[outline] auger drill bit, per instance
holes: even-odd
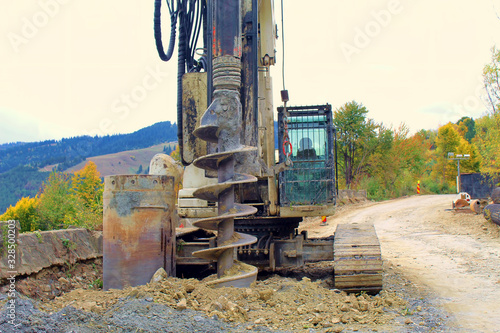
[[[193,193],[196,198],[218,202],[218,216],[196,221],[194,225],[201,228],[212,230],[217,230],[217,247],[194,252],[194,256],[217,261],[217,280],[209,282],[216,286],[226,286],[247,287],[256,280],[257,268],[234,260],[235,251],[237,247],[253,244],[258,240],[254,236],[234,232],[234,218],[249,215],[256,213],[257,208],[235,203],[234,185],[258,181],[254,176],[235,173],[235,154],[241,154],[257,149],[240,145],[241,120],[241,106],[239,89],[241,85],[241,58],[240,11],[239,1],[221,0],[217,7],[214,18],[213,63],[213,100],[201,119],[200,126],[194,131],[194,135],[201,139],[218,145],[217,153],[211,154],[201,157],[194,161],[194,165],[205,170],[217,171],[218,184],[201,187]]]

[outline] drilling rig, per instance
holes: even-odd
[[[336,202],[336,144],[331,105],[287,106],[288,94],[286,90],[281,91],[283,106],[277,108],[277,129],[275,128],[271,68],[276,62],[277,26],[274,19],[274,0],[167,0],[171,30],[168,50],[164,52],[161,33],[161,0],[155,0],[155,39],[161,60],[168,61],[173,53],[178,22],[179,40],[178,44],[177,111],[178,137],[181,159],[184,166],[183,188],[179,191],[178,210],[180,217],[190,220],[196,229],[187,229],[177,233],[176,266],[196,266],[211,265],[217,268],[217,277],[209,283],[215,286],[249,286],[256,278],[258,270],[301,266],[308,262],[335,261],[334,287],[348,291],[379,292],[382,288],[382,264],[379,243],[373,226],[351,224],[339,225],[334,235],[326,239],[309,239],[306,232],[298,233],[298,225],[305,217],[334,215]]]

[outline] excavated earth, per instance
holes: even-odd
[[[285,276],[269,275],[245,289],[227,288],[213,289],[203,280],[174,278],[158,275],[148,285],[120,290],[102,291],[102,259],[97,259],[46,269],[16,282],[17,295],[14,322],[9,315],[8,284],[0,288],[0,332],[500,332],[500,319],[497,314],[500,280],[500,228],[479,215],[451,210],[451,202],[454,196],[417,196],[380,203],[364,202],[342,206],[335,216],[329,217],[327,226],[320,226],[320,219],[307,219],[300,226],[300,230],[307,230],[310,237],[327,237],[333,233],[338,223],[374,223],[381,243],[384,266],[384,291],[377,295],[357,294],[346,294],[334,288],[331,278],[333,263],[325,262],[283,272]]]

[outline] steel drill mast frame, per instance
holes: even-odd
[[[323,202],[313,200],[306,204],[280,203],[278,175],[290,167],[285,163],[276,164],[274,145],[274,110],[270,66],[275,64],[275,51],[276,27],[274,21],[273,0],[177,0],[178,7],[174,14],[185,24],[180,24],[178,90],[178,131],[182,162],[186,166],[182,189],[179,193],[179,216],[196,220],[192,224],[200,229],[194,233],[183,232],[181,249],[176,256],[177,266],[210,265],[217,263],[217,279],[211,285],[247,287],[256,279],[257,267],[274,269],[301,266],[308,262],[334,260],[344,264],[334,278],[342,288],[352,291],[376,291],[382,289],[380,252],[375,231],[367,230],[357,238],[358,228],[349,224],[341,234],[323,240],[307,238],[307,233],[298,234],[296,228],[304,216],[333,215],[335,210],[335,169],[331,109],[330,105],[322,106],[310,114],[313,118],[318,111],[327,113],[329,134],[324,140],[329,161],[324,162],[328,196]],[[203,26],[204,55],[197,62],[192,59],[192,52],[186,52],[186,48],[193,50],[192,28],[186,29],[185,22],[193,21],[190,8],[201,8],[199,26]],[[193,234],[204,229],[217,231],[213,236],[199,238]],[[369,238],[371,247],[363,248],[363,242]],[[235,261],[235,256],[251,265]],[[334,256],[334,244],[339,252]]]

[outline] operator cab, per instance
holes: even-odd
[[[311,212],[310,216],[317,216],[319,211],[330,210],[335,204],[336,193],[335,170],[335,131],[333,125],[331,105],[312,106],[286,107],[286,126],[283,122],[285,111],[283,107],[278,107],[279,135],[279,145],[280,149],[279,162],[285,162],[287,158],[286,154],[290,154],[289,158],[292,164],[279,174],[280,208],[281,216],[288,216],[295,211],[304,217],[304,212]],[[290,145],[284,143],[286,134],[288,134]]]

